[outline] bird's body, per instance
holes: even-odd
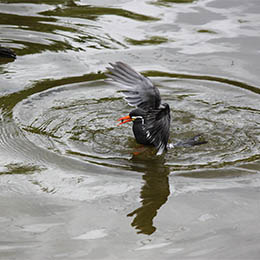
[[[128,116],[120,118],[121,124],[131,121],[133,121],[133,130],[136,141],[141,144],[155,146],[158,150],[157,154],[161,154],[167,150],[167,145],[169,137],[170,123],[170,108],[167,103],[161,104],[161,99],[159,90],[153,84],[150,80],[134,70],[126,64],[121,62],[117,62],[114,64],[110,64],[108,77],[120,84],[125,91],[123,92],[126,100],[131,106],[135,106],[137,108],[130,112]]]

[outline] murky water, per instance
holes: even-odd
[[[188,0],[184,1],[105,1],[66,1],[0,0],[0,45],[14,49],[17,54],[17,60],[0,58],[0,198],[0,259],[181,259],[185,258],[204,259],[258,259],[260,254],[259,216],[260,212],[259,192],[260,186],[260,109],[259,94],[260,36],[260,4],[257,0],[245,1]],[[139,155],[133,155],[139,146],[134,139],[130,125],[117,126],[116,119],[129,113],[131,109],[123,99],[119,88],[106,81],[104,74],[109,63],[120,60],[126,62],[152,80],[160,90],[162,99],[171,105],[171,129],[170,142],[174,143],[201,133],[209,143],[191,148],[181,147],[172,149],[159,158],[152,147]]]

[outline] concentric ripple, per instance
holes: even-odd
[[[159,73],[151,78],[160,89],[163,100],[170,104],[172,117],[170,142],[172,143],[189,138],[201,132],[208,141],[208,144],[187,148],[183,147],[171,149],[164,156],[165,163],[173,170],[188,170],[206,168],[218,168],[228,165],[234,165],[243,162],[248,162],[259,159],[259,138],[260,114],[259,93],[235,84],[227,84],[224,79],[220,80],[188,76],[177,77],[163,76]],[[29,96],[17,104],[13,110],[14,119],[19,128],[23,131],[30,141],[41,147],[63,155],[74,157],[83,161],[115,167],[131,168],[131,159],[135,151],[139,148],[134,139],[130,125],[117,127],[116,119],[123,115],[128,114],[132,108],[127,105],[116,87],[103,80],[95,80],[89,82],[64,85],[55,87]],[[151,148],[138,155],[146,159],[155,158],[155,150]]]

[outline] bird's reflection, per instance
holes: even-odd
[[[168,167],[164,165],[164,158],[153,158],[153,160],[144,160],[138,156],[134,156],[132,159],[133,164],[132,165],[133,170],[138,171],[143,171],[143,176],[144,184],[141,189],[140,196],[142,205],[127,215],[130,217],[135,216],[131,224],[134,227],[139,231],[137,232],[149,235],[155,232],[156,228],[153,224],[153,220],[156,215],[160,207],[166,202],[168,197],[170,193],[168,176],[170,171]]]

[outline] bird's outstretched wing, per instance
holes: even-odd
[[[157,155],[161,155],[166,149],[167,151],[167,145],[169,137],[170,131],[170,109],[167,103],[166,105],[165,103],[164,107],[156,110],[150,111],[149,112],[145,117],[146,121],[146,126],[145,130],[147,139],[158,149]]]
[[[114,64],[110,63],[111,67],[106,68],[111,72],[107,76],[112,79],[116,82],[122,85],[125,90],[124,92],[125,98],[130,105],[134,106],[139,107],[145,110],[157,109],[160,106],[161,100],[160,94],[158,88],[154,86],[150,80],[134,70],[128,65],[122,62],[117,62]]]

